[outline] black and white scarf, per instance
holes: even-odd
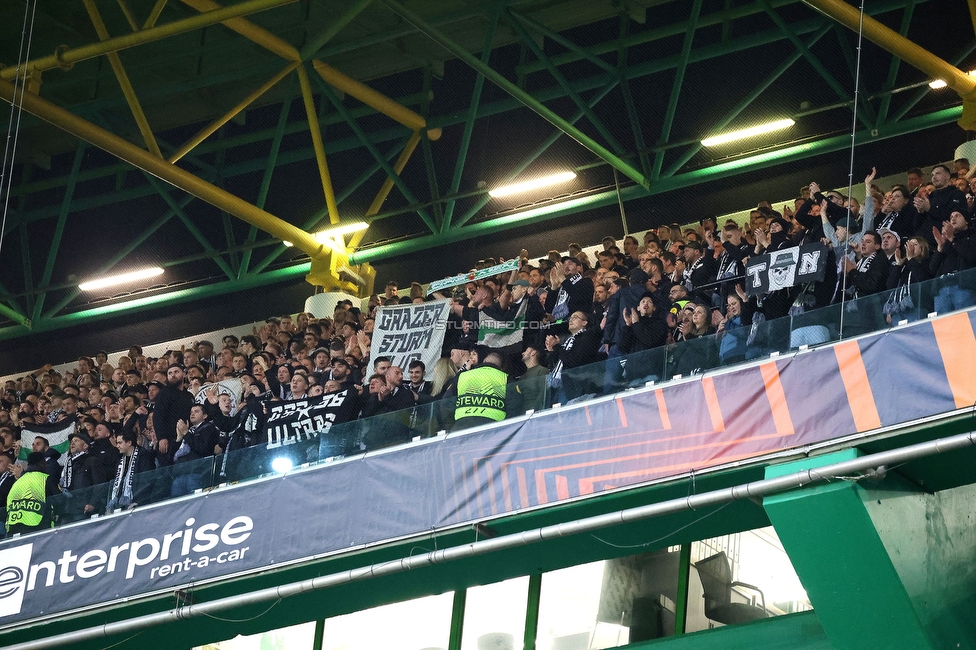
[[[72,476],[75,462],[87,454],[87,450],[71,455],[65,463],[59,482],[59,486],[64,490],[69,489],[72,484]]]
[[[134,478],[136,466],[136,460],[140,451],[140,447],[135,446],[130,457],[123,455],[118,466],[113,484],[109,504],[113,507],[117,506],[122,507],[127,507],[132,503]]]

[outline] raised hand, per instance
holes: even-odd
[[[870,187],[873,181],[876,176],[877,172],[875,167],[872,167],[871,173],[866,176],[864,182],[870,192]]]

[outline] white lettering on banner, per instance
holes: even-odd
[[[340,408],[349,398],[349,390],[322,396],[311,400],[298,400],[273,404],[270,410],[266,430],[268,438],[267,447],[271,449],[298,443],[304,440],[310,440],[328,432],[336,421],[337,415],[329,410]]]
[[[0,551],[0,618],[20,613],[26,590],[25,586],[30,568],[33,544],[28,544]]]
[[[798,275],[804,275],[817,273],[821,251],[817,250],[816,251],[804,252],[801,256],[799,266]]]
[[[419,349],[428,347],[433,336],[434,332],[430,329],[423,331],[419,331],[388,334],[384,334],[380,341],[377,354],[380,356],[393,356],[407,354],[411,353]],[[392,365],[400,365],[397,362]]]
[[[760,288],[762,284],[761,278],[763,273],[767,267],[767,263],[764,262],[756,264],[747,267],[747,271],[752,279],[752,288]]]
[[[20,612],[25,592],[41,587],[70,584],[77,579],[86,580],[105,573],[114,573],[118,567],[124,567],[126,580],[147,574],[139,569],[147,567],[150,580],[194,567],[203,568],[211,564],[223,564],[242,560],[249,547],[240,547],[251,535],[254,528],[253,520],[246,516],[236,516],[224,523],[208,522],[194,528],[195,518],[188,518],[185,523],[186,529],[162,535],[162,539],[150,537],[113,546],[109,549],[90,549],[80,556],[71,549],[64,551],[56,561],[45,561],[31,565],[32,543],[0,551],[0,618]],[[173,550],[173,541],[182,540],[179,556],[183,556],[176,562],[168,562]]]
[[[448,320],[450,300],[440,300],[430,302],[382,307],[377,310],[371,355],[374,359],[378,357],[389,357],[392,365],[396,365],[406,371],[411,361],[421,360],[426,366],[426,379],[431,379],[434,366],[440,355]]]

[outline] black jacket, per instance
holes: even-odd
[[[888,259],[882,251],[878,250],[874,254],[864,270],[852,269],[847,273],[848,286],[854,286],[857,298],[878,293],[886,289],[890,265]]]
[[[182,463],[203,458],[214,455],[214,449],[218,442],[219,434],[216,426],[208,420],[198,425],[192,425],[182,441],[180,448],[187,446],[189,451],[178,458],[176,463]]]
[[[159,440],[166,439],[175,442],[176,434],[176,423],[180,420],[188,420],[191,407],[193,406],[193,398],[188,392],[166,385],[160,391],[155,402],[154,415],[154,428]]]
[[[89,448],[88,453],[91,458],[92,468],[92,478],[95,485],[113,480],[115,473],[115,469],[118,464],[119,458],[119,453],[108,438],[101,438],[93,441]]]
[[[547,367],[554,368],[556,363],[561,361],[564,369],[574,368],[599,361],[604,358],[599,351],[601,340],[599,328],[589,325],[569,337],[552,352],[546,354]]]
[[[592,281],[580,274],[564,279],[558,291],[550,291],[546,297],[545,312],[551,315],[557,304],[564,302],[568,305],[568,315],[580,311],[588,314],[591,310],[594,287]]]
[[[950,273],[962,271],[976,266],[976,238],[972,227],[965,230],[954,233],[953,242],[946,241],[941,252],[936,249],[932,256],[929,269],[934,277],[938,277]]]
[[[929,211],[921,216],[921,223],[917,231],[913,235],[921,236],[927,239],[934,249],[936,242],[932,231],[933,227],[940,230],[943,223],[949,220],[952,212],[958,211],[964,214],[968,214],[968,205],[964,193],[952,184],[932,192],[929,196],[930,207]],[[903,234],[899,231],[899,235]]]
[[[641,316],[636,324],[625,326],[623,338],[620,346],[625,353],[629,353],[651,349],[665,344],[667,340],[668,330],[667,324],[663,317],[658,315],[662,312],[655,312],[650,316]]]
[[[50,446],[47,451],[44,452],[45,460],[45,471],[50,476],[59,476],[62,468],[58,461],[62,454],[56,449]],[[1,505],[5,505],[5,501],[3,501]]]

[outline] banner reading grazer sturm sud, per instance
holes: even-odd
[[[332,425],[344,423],[355,416],[355,398],[349,390],[298,400],[270,403],[266,429],[268,449],[274,449],[312,439],[328,432]]]
[[[399,366],[406,375],[410,361],[418,359],[424,363],[426,368],[426,378],[431,379],[434,365],[440,357],[450,305],[449,299],[428,302],[377,308],[370,358],[390,357],[392,365]]]
[[[746,291],[748,295],[759,295],[810,282],[821,281],[824,276],[828,252],[827,247],[817,242],[797,247],[786,248],[763,255],[751,257],[746,267]]]
[[[67,418],[61,421],[51,424],[43,424],[25,423],[21,435],[21,448],[17,459],[26,461],[28,455],[32,450],[32,443],[36,437],[41,436],[48,440],[48,444],[62,454],[59,462],[63,467],[69,446],[68,436],[75,431],[75,419]]]

